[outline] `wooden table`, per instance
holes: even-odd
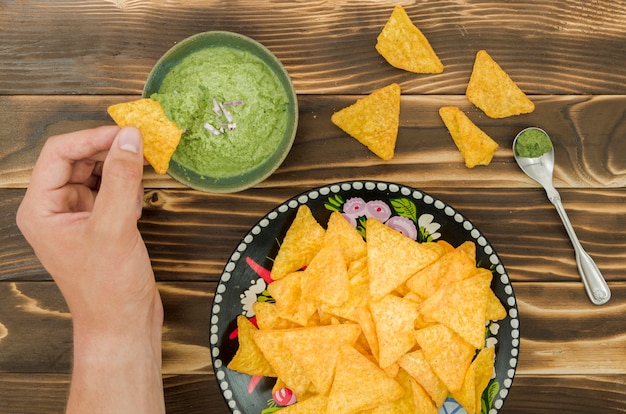
[[[300,125],[290,156],[273,176],[255,188],[235,194],[208,194],[194,191],[146,168],[144,215],[139,225],[151,255],[166,312],[163,340],[165,394],[168,413],[228,413],[212,371],[209,348],[209,312],[220,272],[235,246],[253,224],[276,205],[309,188],[341,180],[366,179],[392,181],[421,189],[457,208],[481,229],[500,255],[511,278],[518,301],[522,340],[516,378],[501,413],[626,413],[626,39],[626,1],[605,0],[428,2],[347,0],[313,1],[269,1],[3,0],[0,9],[0,413],[62,412],[71,373],[71,320],[62,297],[15,226],[15,212],[28,184],[30,171],[43,143],[52,135],[110,123],[106,106],[138,97],[151,67],[166,50],[193,33],[211,30],[237,31],[263,43],[281,59],[292,77],[299,97]],[[589,303],[578,275],[571,244],[554,208],[548,202],[543,191],[519,170],[512,157],[511,145],[516,132],[531,124],[546,129],[554,140],[556,153],[555,181],[579,238],[607,278],[613,297],[605,307]],[[395,159],[385,163],[330,123],[330,114],[391,81],[402,85],[400,126]],[[476,51],[485,48],[537,105],[532,114],[496,120],[486,117],[463,96]],[[439,75],[416,75],[390,67],[374,49],[376,38],[396,3],[402,3],[415,24],[425,33],[446,67]],[[467,169],[437,113],[442,105],[457,105],[501,147],[490,166]]]

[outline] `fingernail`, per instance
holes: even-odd
[[[139,147],[141,143],[141,136],[139,132],[136,128],[122,128],[118,135],[118,144],[120,149],[130,152],[135,153],[139,153]]]

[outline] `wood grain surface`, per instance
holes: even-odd
[[[71,319],[62,296],[15,225],[15,212],[28,185],[30,173],[43,144],[53,135],[112,123],[105,111],[108,105],[137,98],[152,67],[164,52],[189,35],[208,30],[233,30],[262,42],[282,61],[293,80],[298,96],[300,121],[294,147],[277,172],[256,187],[236,194],[208,194],[188,189],[172,179],[145,169],[144,211],[139,226],[151,256],[166,313],[163,337],[163,376],[168,413],[229,413],[213,373],[208,340],[212,298],[224,264],[248,229],[276,205],[312,187],[343,180],[360,179],[392,181],[418,188],[452,205],[474,223],[497,250],[512,281],[518,303],[521,339],[516,378],[500,413],[626,413],[626,69],[626,1],[456,1],[320,0],[304,1],[242,0],[234,1],[204,0],[5,0],[0,3],[0,413],[62,413],[72,367]],[[600,307],[589,304],[578,276],[573,249],[556,212],[539,187],[519,170],[512,157],[511,144],[516,133],[528,125],[542,126],[552,137],[556,154],[555,183],[581,243],[598,264],[613,291],[610,303]],[[395,158],[385,163],[330,123],[331,114],[373,90],[396,81],[402,86],[400,125]],[[488,118],[463,96],[477,50],[486,49],[537,105],[532,114],[496,120]],[[415,24],[424,32],[446,67],[444,73],[435,75],[415,75],[389,66],[374,48],[376,38],[395,4],[402,4]],[[444,105],[457,105],[501,146],[489,167],[466,168],[437,112]]]

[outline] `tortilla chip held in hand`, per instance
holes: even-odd
[[[334,113],[330,120],[345,132],[366,146],[375,154],[384,160],[390,160],[394,155],[399,123],[400,103],[401,90],[398,84],[394,83],[373,92],[369,95],[358,100],[353,104]]]
[[[396,5],[389,19],[377,39],[376,49],[386,60],[391,65],[397,68],[416,73],[443,73],[444,67],[437,55],[424,35],[411,21],[405,10],[400,5]]]
[[[158,101],[146,98],[129,102],[112,105],[106,110],[119,127],[132,126],[139,128],[143,138],[144,156],[158,174],[165,174],[169,167],[170,160],[181,138],[183,132],[171,121],[167,117]]]
[[[440,108],[439,113],[450,133],[457,147],[464,158],[466,167],[471,168],[477,165],[488,165],[491,161],[495,152],[498,148],[498,144],[471,121],[459,108],[452,106]]]
[[[517,85],[513,81],[509,76],[491,57],[484,49],[477,52],[472,73],[466,91],[466,96],[473,104],[484,112],[488,116],[492,118],[501,118],[533,112],[535,107],[533,103]]]

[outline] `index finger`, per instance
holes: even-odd
[[[119,129],[117,126],[105,126],[91,129],[73,132],[48,138],[35,165],[29,187],[41,190],[51,190],[60,188],[71,181],[75,181],[76,176],[84,175],[88,178],[96,163],[104,160]]]

